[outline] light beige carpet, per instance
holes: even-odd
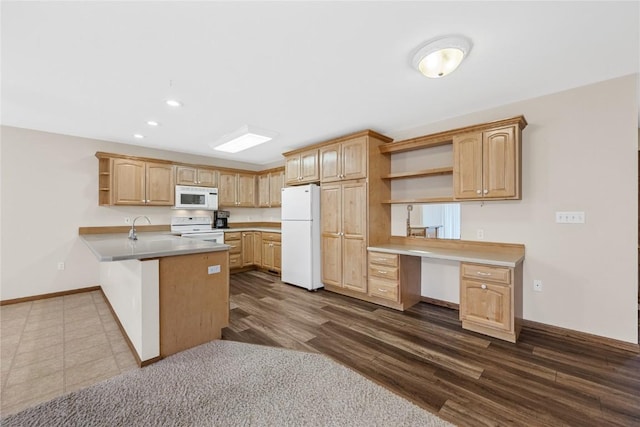
[[[68,394],[2,419],[0,425],[8,426],[259,426],[449,426],[445,421],[322,355],[227,341],[214,341],[169,357],[143,369],[133,370],[85,389]]]

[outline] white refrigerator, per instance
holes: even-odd
[[[281,211],[281,240],[282,258],[281,281],[311,290],[322,288],[320,258],[320,188],[314,184],[282,188]]]

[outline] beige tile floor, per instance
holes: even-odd
[[[65,296],[2,306],[0,308],[0,354],[1,389],[0,394],[0,415],[4,416],[63,394],[91,385],[131,369],[137,369],[137,364],[100,291],[94,291]]]

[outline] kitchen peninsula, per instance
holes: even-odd
[[[221,337],[221,329],[229,325],[229,246],[212,242],[180,237],[165,233],[141,232],[138,240],[129,240],[126,233],[109,233],[109,228],[92,228],[80,228],[80,236],[100,262],[100,285],[129,343],[140,366],[146,365],[172,354]]]

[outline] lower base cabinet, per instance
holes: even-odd
[[[463,328],[512,342],[516,342],[520,329],[520,321],[522,317],[522,279],[521,264],[514,268],[467,263],[460,263],[460,318]]]
[[[281,272],[281,235],[278,233],[272,233],[262,232],[262,268],[279,273]]]
[[[404,310],[421,301],[421,258],[412,256],[400,255],[381,252],[368,251],[368,295],[372,302],[400,310]]]
[[[272,272],[281,273],[281,234],[274,232],[247,231],[225,232],[225,243],[231,247],[229,251],[229,263],[230,269],[238,271],[244,271],[253,267],[261,268]]]

